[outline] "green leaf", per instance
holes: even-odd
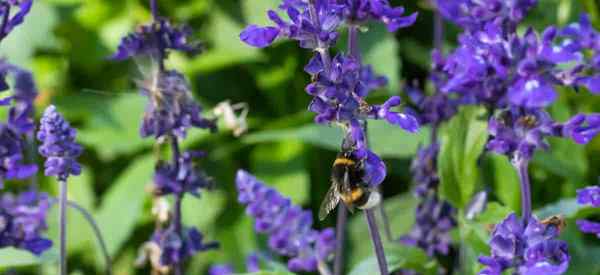
[[[429,259],[429,258],[421,249],[407,246],[396,245],[385,248],[385,253],[389,270],[392,271],[400,269],[410,269],[426,275],[430,275],[437,274],[437,267],[434,261]],[[371,256],[355,266],[349,274],[351,275],[378,274],[379,270],[376,256]]]
[[[198,198],[191,196],[185,196],[185,197],[182,203],[182,217],[184,224],[196,226],[201,230],[203,230],[214,225],[216,221],[216,217],[221,213],[226,202],[225,194],[221,191],[214,191],[210,192],[203,192],[200,198]],[[198,209],[202,209],[202,215],[198,214]]]
[[[419,145],[424,143],[428,139],[429,133],[428,129],[424,128],[417,134],[408,133],[398,127],[389,124],[384,121],[369,121],[368,127],[371,149],[382,157],[389,158],[407,158],[413,156],[416,152]],[[277,130],[268,130],[248,135],[242,140],[246,143],[251,144],[286,140],[299,140],[312,145],[331,150],[339,151],[343,137],[343,133],[340,128],[314,124],[308,124],[297,128]]]
[[[284,271],[258,271],[260,272],[246,273],[235,273],[238,275],[293,275],[295,274],[290,272]]]
[[[95,148],[103,159],[110,159],[120,154],[132,153],[145,146],[149,146],[153,143],[153,139],[144,139],[140,137],[139,130],[146,102],[145,98],[133,93],[125,93],[118,96],[110,102],[104,111],[95,113],[88,125],[78,132],[78,139],[83,143]]]
[[[45,263],[53,263],[57,262],[58,258],[57,252],[54,248],[47,251],[38,257],[30,253],[30,252],[13,248],[4,248],[0,250],[0,271],[3,269],[20,267],[29,266],[39,265]]]
[[[478,160],[484,149],[488,136],[486,123],[481,117],[484,110],[478,107],[464,107],[460,111],[441,131],[441,147],[438,159],[438,163],[440,178],[440,195],[458,208],[462,208],[468,204],[475,189],[479,176]]]
[[[144,191],[147,184],[151,183],[151,179],[153,172],[154,162],[152,156],[145,156],[137,159],[131,165],[113,184],[104,197],[103,202],[97,214],[97,221],[105,238],[109,253],[114,256],[119,250],[125,241],[129,238],[142,214],[143,214],[143,204],[149,195]]]
[[[494,181],[495,193],[500,201],[511,208],[514,212],[518,212],[520,209],[520,184],[517,172],[510,162],[507,157],[495,154],[488,154],[492,164],[494,176]]]
[[[291,198],[294,203],[299,204],[304,204],[309,200],[310,196],[309,190],[310,178],[305,164],[304,151],[304,146],[300,143],[292,141],[257,146],[252,153],[251,158],[253,165],[252,170],[256,176],[279,191],[285,196]]]

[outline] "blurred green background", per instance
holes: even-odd
[[[198,227],[209,239],[221,242],[221,249],[197,255],[189,264],[187,274],[204,274],[212,263],[232,263],[242,272],[247,253],[265,248],[265,238],[254,235],[252,221],[237,202],[233,179],[237,168],[247,169],[299,204],[316,211],[329,184],[329,169],[342,140],[338,129],[315,125],[312,121],[313,115],[306,110],[310,97],[303,91],[310,78],[302,70],[311,54],[291,42],[281,42],[266,50],[251,49],[239,41],[238,34],[247,23],[266,24],[265,10],[277,6],[279,0],[159,0],[161,14],[177,22],[192,25],[195,36],[204,43],[206,50],[199,56],[171,55],[166,66],[181,70],[189,77],[195,96],[210,117],[212,108],[222,101],[245,102],[249,105],[249,133],[237,139],[224,126],[216,135],[192,129],[184,147],[208,151],[208,156],[201,165],[218,183],[215,191],[203,193],[200,199],[186,197],[183,210],[185,222]],[[151,211],[151,196],[144,190],[150,183],[154,162],[152,151],[153,139],[140,139],[138,131],[146,99],[136,92],[134,80],[142,77],[133,62],[113,62],[106,59],[117,48],[120,38],[151,17],[145,0],[37,0],[25,23],[14,31],[0,46],[0,56],[11,62],[33,70],[40,92],[37,102],[38,111],[50,103],[55,104],[79,130],[78,139],[86,148],[82,159],[84,173],[70,182],[69,197],[91,211],[99,223],[114,261],[115,274],[148,274],[149,268],[133,268],[139,247],[149,238],[154,226]],[[600,274],[600,243],[592,236],[584,236],[577,232],[573,218],[591,214],[577,207],[573,199],[576,188],[597,183],[600,175],[600,138],[582,148],[566,140],[551,140],[553,150],[537,154],[531,168],[534,207],[540,215],[566,213],[570,223],[563,237],[569,241],[573,260],[569,274]],[[416,24],[393,35],[375,25],[359,38],[365,61],[390,78],[390,87],[371,96],[370,103],[381,103],[390,95],[401,94],[403,83],[416,81],[426,87],[432,44],[432,13],[424,1],[389,1],[420,13]],[[411,192],[410,162],[419,145],[428,142],[428,128],[413,136],[379,121],[368,124],[373,151],[385,157],[389,175],[384,183],[385,204],[395,236],[410,231],[417,202]],[[476,161],[482,171],[471,187],[474,191],[489,190],[495,202],[478,222],[464,222],[455,239],[470,246],[461,258],[474,267],[478,253],[488,253],[485,225],[498,222],[509,210],[519,211],[519,191],[516,175],[504,157],[485,155]],[[78,212],[70,211],[68,246],[71,274],[102,274],[104,264],[91,231]],[[599,1],[542,0],[525,22],[539,29],[551,24],[563,25],[576,20],[582,11],[590,12],[596,26],[600,26]],[[0,250],[0,273],[15,267],[18,274],[55,274],[56,247],[39,259],[10,249]],[[561,122],[577,112],[600,112],[600,99],[585,92],[566,91],[550,111]],[[350,220],[347,272],[372,254],[364,220],[357,213]],[[454,48],[459,29],[447,24],[445,51]],[[51,214],[49,234],[56,241],[55,208]],[[56,187],[50,180],[41,178],[43,188],[54,194]],[[334,226],[334,217],[322,223],[315,222],[317,227]],[[447,261],[454,265],[460,261],[456,255]],[[24,183],[12,182],[10,188],[17,189]]]

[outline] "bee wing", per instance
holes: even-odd
[[[319,220],[324,220],[331,211],[336,207],[339,202],[340,198],[336,187],[333,183],[325,196],[325,197],[320,207],[319,212]]]

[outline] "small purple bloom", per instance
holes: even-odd
[[[562,136],[573,139],[576,143],[581,144],[585,144],[589,143],[592,139],[600,133],[600,114],[578,114],[565,123],[556,127],[558,128],[562,128],[561,132]]]
[[[40,128],[37,134],[38,140],[42,143],[39,148],[39,153],[46,158],[45,167],[45,174],[48,176],[56,176],[61,180],[65,180],[70,175],[79,175],[81,172],[81,167],[77,160],[83,151],[83,149],[76,141],[76,130],[70,126],[60,113],[58,113],[55,107],[51,105],[45,111],[40,123]]]
[[[577,190],[577,201],[579,204],[586,205],[590,205],[594,207],[600,207],[600,186],[590,186],[585,188]]]
[[[233,267],[231,265],[223,264],[221,265],[213,265],[209,270],[209,275],[231,275],[235,274]]]
[[[150,24],[139,26],[136,32],[130,34],[122,39],[117,51],[111,58],[115,60],[123,60],[139,56],[148,56],[157,60],[166,58],[167,50],[174,50],[189,53],[195,53],[199,51],[200,47],[199,43],[190,41],[189,37],[192,33],[191,29],[186,26],[174,26],[167,20],[162,18]]]
[[[161,253],[160,259],[163,266],[171,266],[180,263],[198,253],[201,252],[218,248],[218,243],[214,242],[205,242],[203,234],[194,228],[183,229],[183,234],[179,234],[171,227],[167,229],[159,229],[153,233],[151,241],[155,242],[160,247]],[[183,239],[179,237],[183,235]]]
[[[216,126],[213,121],[203,118],[201,114],[202,110],[200,106],[196,103],[190,90],[189,84],[182,74],[173,70],[158,72],[154,76],[142,83],[141,88],[142,94],[149,98],[144,116],[142,125],[140,130],[142,137],[147,137],[152,136],[157,137],[173,135],[180,137],[185,137],[188,129],[194,127],[214,130]]]
[[[577,225],[580,231],[591,234],[596,234],[597,237],[600,238],[600,223],[590,221],[581,219],[583,220],[577,220]]]
[[[178,164],[160,163],[157,165],[154,177],[155,189],[156,193],[160,195],[175,194],[181,194],[188,191],[191,195],[199,196],[199,189],[204,188],[209,188],[212,184],[212,180],[202,172],[195,169],[193,163],[193,159],[201,155],[201,154],[194,152],[184,152],[178,161]]]
[[[316,271],[319,263],[327,262],[332,255],[335,247],[335,235],[333,230],[329,228],[319,231],[312,229],[313,218],[311,212],[303,210],[299,207],[292,204],[290,200],[284,197],[275,190],[267,186],[245,171],[239,170],[236,177],[236,184],[238,192],[238,201],[246,206],[246,213],[255,218],[255,231],[269,235],[268,243],[271,249],[281,255],[289,258],[288,267],[292,272],[307,272]]]
[[[29,134],[33,132],[34,128],[34,101],[38,94],[36,86],[33,77],[31,73],[16,66],[8,63],[1,59],[0,60],[0,93],[10,88],[5,81],[5,77],[10,76],[14,79],[13,95],[0,99],[0,105],[9,105],[12,101],[13,105],[9,111],[8,125],[22,134]]]
[[[240,35],[240,39],[247,44],[259,48],[263,48],[268,46],[272,44],[275,39],[276,39],[280,32],[279,28],[271,27],[261,27],[254,25],[249,25]]]
[[[519,79],[514,85],[509,88],[507,96],[509,97],[511,103],[517,106],[521,106],[529,108],[540,108],[548,105],[556,99],[557,95],[552,84],[542,78],[535,77],[527,79]]]
[[[47,229],[46,219],[48,211],[51,205],[47,194],[31,191],[24,192],[16,196],[12,194],[5,194],[0,197],[0,248],[11,246],[17,248],[27,250],[34,254],[39,255],[51,247],[53,243],[49,239],[42,237],[42,233]]]
[[[550,224],[546,225],[539,222],[533,217],[530,218],[528,224],[524,225],[523,221],[514,214],[510,214],[508,217],[495,227],[490,243],[491,251],[491,256],[481,256],[479,261],[487,267],[478,273],[481,275],[499,275],[506,270],[512,269],[519,274],[540,275],[550,274],[557,275],[565,273],[568,267],[570,259],[566,242],[555,239],[559,233],[558,228]]]

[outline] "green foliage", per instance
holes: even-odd
[[[434,260],[432,260],[421,250],[417,248],[397,245],[395,246],[391,246],[385,249],[386,258],[390,271],[402,269],[411,269],[426,275],[433,275],[437,274],[437,266]],[[377,260],[375,256],[372,256],[362,261],[356,266],[352,270],[349,274],[351,275],[372,274],[377,274],[379,271]]]
[[[460,111],[441,131],[441,146],[438,161],[438,165],[440,180],[440,195],[458,208],[464,207],[470,200],[474,192],[479,179],[479,170],[478,161],[483,151],[488,136],[487,131],[487,122],[483,119],[484,109],[477,107],[464,107]]]

